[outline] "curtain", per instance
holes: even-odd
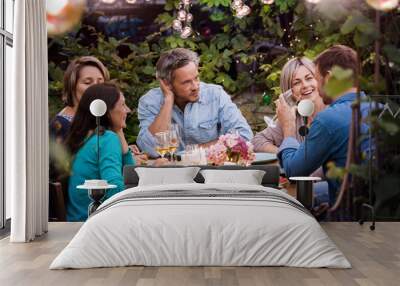
[[[11,189],[11,242],[28,242],[48,231],[48,120],[47,41],[46,18],[46,0],[19,0],[15,2],[14,30],[14,66],[12,87],[13,93],[6,97],[6,157],[6,188]]]

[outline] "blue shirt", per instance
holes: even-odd
[[[287,177],[296,176],[308,176],[320,166],[322,166],[325,174],[327,170],[326,164],[331,161],[335,163],[337,167],[344,167],[346,163],[350,126],[351,128],[352,111],[351,106],[356,97],[356,93],[348,93],[335,100],[330,106],[316,115],[310,127],[310,131],[306,138],[306,149],[304,142],[300,144],[294,137],[286,137],[279,148],[278,156],[281,165],[284,169]],[[330,204],[334,202],[336,197],[336,192],[341,184],[338,181],[328,180],[330,200]],[[361,103],[360,109],[362,118],[366,118],[369,112],[369,103]],[[360,131],[363,135],[368,133],[368,125],[362,122]],[[369,142],[367,137],[361,143],[361,150],[366,150]],[[367,97],[362,93],[361,100]]]
[[[178,106],[174,105],[172,112],[172,123],[179,124],[183,144],[197,144],[206,143],[216,139],[221,135],[233,130],[237,130],[242,137],[249,141],[253,135],[250,127],[238,108],[231,100],[230,96],[225,92],[221,86],[200,82],[200,92],[198,101],[188,103],[183,112]],[[154,157],[159,155],[154,151],[155,145],[155,139],[148,128],[159,114],[161,108],[164,103],[164,96],[160,88],[155,88],[140,98],[138,108],[138,118],[140,122],[140,131],[137,139],[137,143],[140,149],[148,153]],[[184,149],[182,143],[179,148],[180,150]]]
[[[134,165],[134,160],[130,150],[126,154],[122,154],[122,146],[118,135],[112,131],[107,130],[99,139],[100,156],[99,165],[97,162],[97,136],[93,135],[87,139],[83,145],[76,154],[72,164],[71,175],[69,179],[68,191],[67,218],[68,221],[84,221],[87,219],[88,207],[91,201],[88,196],[87,190],[83,189],[77,189],[78,185],[84,184],[85,180],[94,179],[100,179],[107,180],[109,184],[117,185],[117,188],[109,189],[106,194],[106,199],[125,189],[122,171],[124,165]]]

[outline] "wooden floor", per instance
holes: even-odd
[[[7,238],[0,241],[0,286],[35,285],[53,285],[57,286],[66,285],[70,286],[81,285],[135,285],[139,286],[156,285],[176,286],[181,285],[244,285],[248,286],[275,285],[381,285],[385,286],[400,285],[400,223],[391,222],[387,223],[378,223],[375,231],[370,231],[368,225],[360,226],[356,223],[348,223],[341,222],[321,224],[327,233],[343,252],[352,264],[353,268],[348,270],[328,269],[311,269],[280,267],[137,267],[109,268],[82,270],[48,270],[49,264],[68,242],[80,227],[80,223],[51,223],[48,234],[28,244],[11,244]]]

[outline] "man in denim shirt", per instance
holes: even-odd
[[[306,138],[307,142],[306,150],[304,143],[300,144],[295,138],[295,132],[297,132],[294,127],[295,117],[295,111],[287,105],[284,99],[280,98],[277,105],[277,110],[278,118],[282,126],[284,135],[284,140],[279,149],[278,158],[288,177],[295,176],[308,176],[317,168],[322,165],[325,174],[327,170],[326,164],[331,161],[335,163],[337,167],[344,167],[346,163],[348,147],[349,131],[351,126],[352,110],[351,105],[355,101],[357,94],[357,89],[354,85],[346,91],[334,98],[328,96],[324,91],[324,86],[329,79],[332,67],[338,66],[344,69],[349,69],[353,71],[354,80],[358,75],[359,71],[357,53],[352,49],[342,45],[336,45],[321,53],[315,60],[316,68],[316,76],[319,92],[322,97],[325,104],[330,104],[327,108],[316,115],[311,124],[309,132]],[[328,180],[329,190],[329,203],[333,204],[336,198],[336,194],[340,186],[340,182],[332,180]],[[369,107],[368,103],[362,103],[360,109],[363,119],[368,115]],[[360,130],[362,134],[366,134],[368,130],[368,126],[363,122]],[[361,143],[361,149],[365,150],[368,145],[367,139]],[[365,94],[361,92],[361,98],[365,98]]]
[[[221,86],[200,82],[198,69],[199,60],[197,54],[187,49],[177,48],[162,54],[156,65],[157,75],[161,87],[153,89],[140,98],[138,108],[138,118],[140,122],[140,130],[137,140],[138,146],[153,157],[159,156],[154,149],[156,144],[154,135],[159,132],[168,130],[171,123],[179,124],[183,144],[199,144],[204,147],[214,144],[220,135],[232,131],[237,131],[245,140],[250,140],[253,135],[250,127],[238,108],[231,100],[230,96],[225,92]],[[180,145],[181,150],[185,147]]]

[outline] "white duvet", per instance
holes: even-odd
[[[49,269],[105,267],[136,265],[157,266],[278,266],[351,268],[350,264],[341,252],[323,230],[314,218],[293,204],[298,202],[281,191],[260,186],[231,184],[184,184],[176,185],[137,187],[126,190],[112,197],[101,205],[98,213],[89,218],[72,240],[51,264]],[[264,191],[271,195],[272,199],[238,197],[198,197],[146,198],[118,201],[122,198],[138,192],[180,190],[207,192],[207,189],[222,191],[249,191],[253,190]]]

